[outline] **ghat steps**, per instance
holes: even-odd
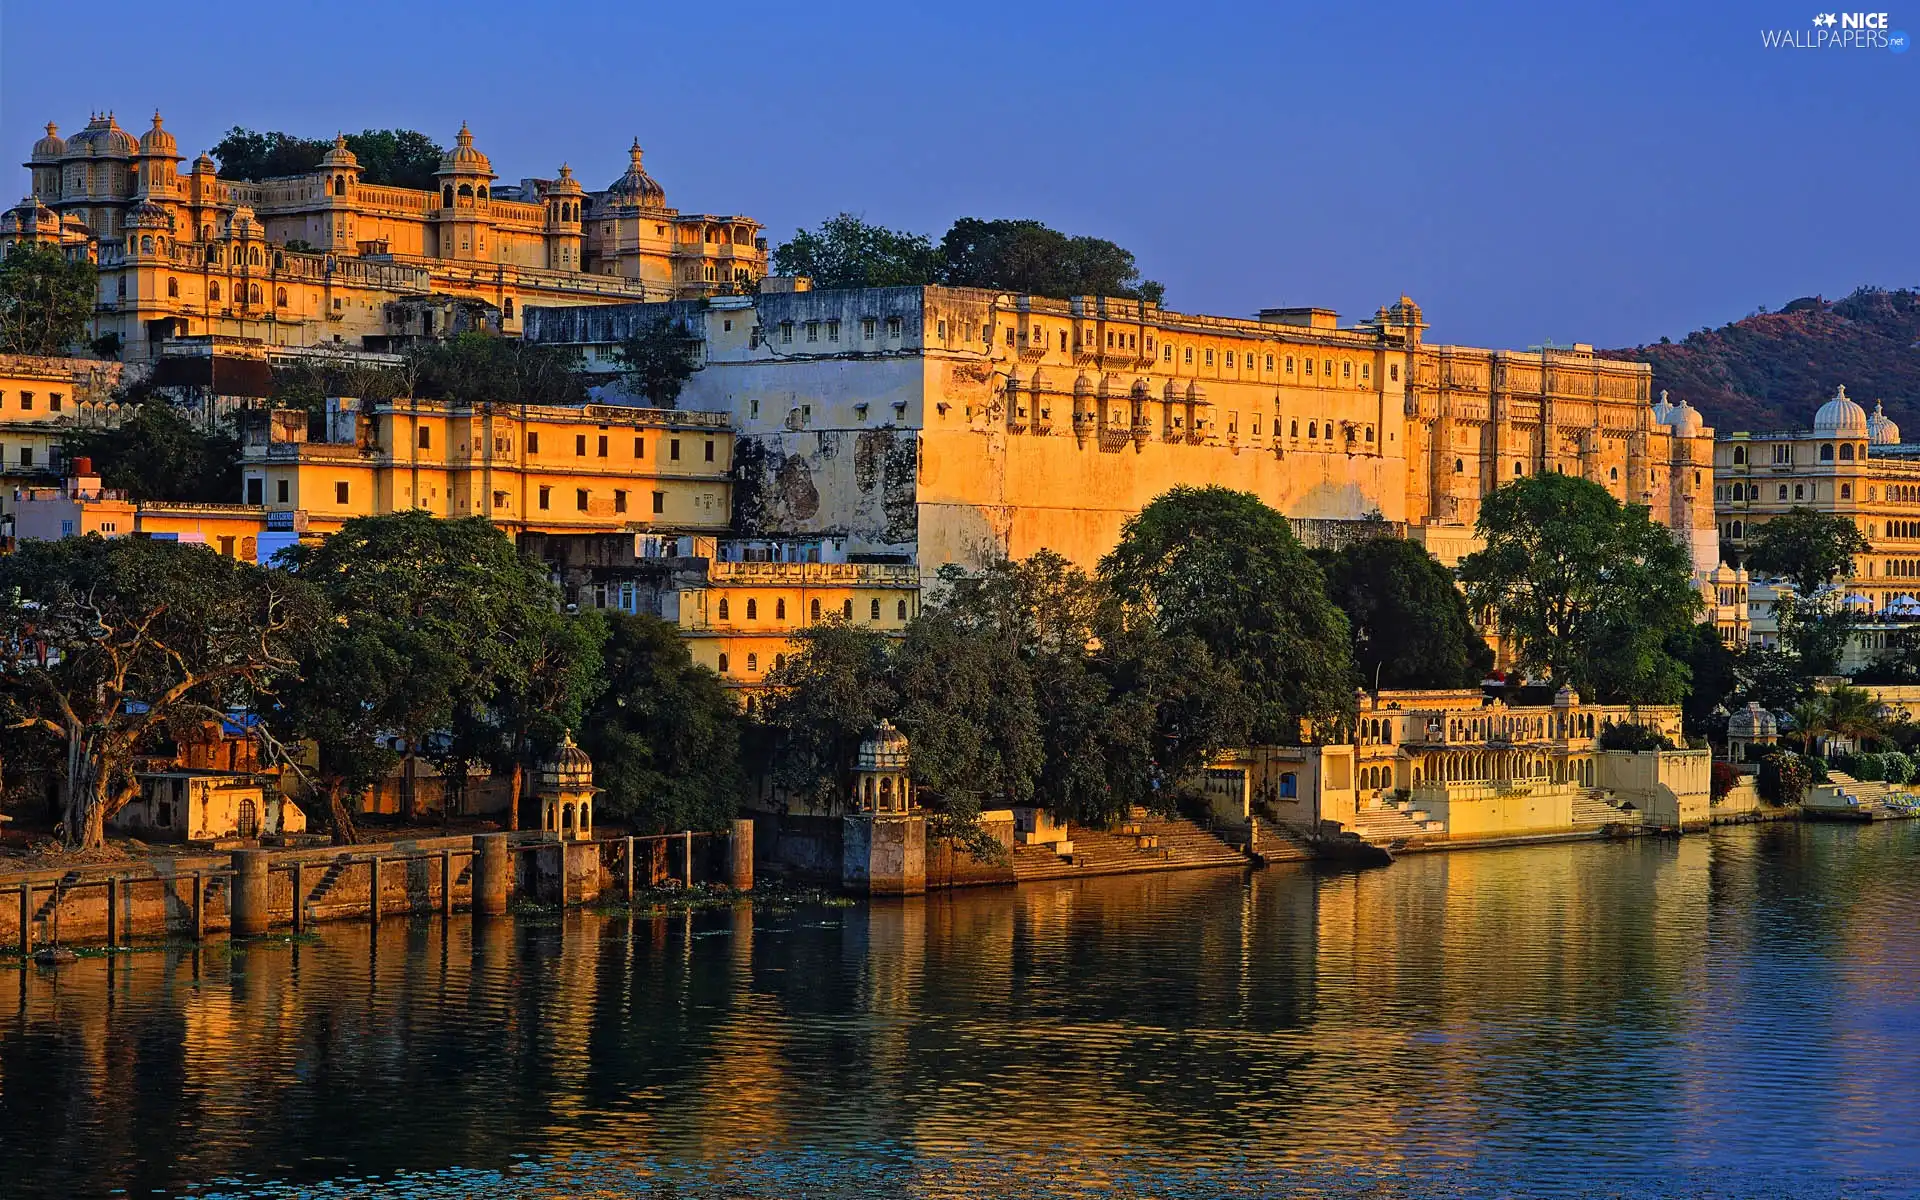
[[[1219,866],[1245,866],[1249,860],[1244,853],[1192,821],[1178,818],[1134,817],[1109,832],[1069,824],[1067,834],[1073,848],[1070,858],[1063,858],[1050,846],[1016,844],[1013,848],[1013,870],[1016,881],[1063,878]]]

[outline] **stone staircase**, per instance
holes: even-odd
[[[1011,862],[1016,881],[1038,880],[1207,867],[1248,865],[1248,856],[1193,821],[1137,815],[1109,832],[1071,824],[1067,831],[1074,851],[1065,859],[1048,846],[1015,844]]]
[[[1598,789],[1589,789],[1574,796],[1571,807],[1571,820],[1575,827],[1627,824],[1638,824],[1641,814],[1625,812],[1606,799],[1605,793]]]
[[[1310,860],[1313,856],[1312,848],[1305,838],[1295,834],[1265,817],[1255,816],[1258,833],[1257,853],[1269,863]]]
[[[1396,801],[1372,808],[1363,808],[1356,814],[1352,829],[1364,840],[1379,845],[1440,838],[1445,836],[1445,824],[1429,818],[1427,813],[1414,807],[1412,801]]]

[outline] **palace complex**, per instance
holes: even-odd
[[[1920,615],[1920,444],[1902,443],[1900,430],[1876,402],[1871,415],[1841,388],[1815,412],[1809,429],[1758,433],[1734,432],[1716,445],[1714,500],[1721,535],[1732,552],[1744,552],[1760,525],[1797,507],[1848,518],[1865,536],[1871,548],[1856,558],[1844,585],[1846,602],[1860,619],[1841,665],[1851,671],[1887,650],[1892,639]],[[1772,644],[1779,632],[1773,616],[1774,586],[1754,585],[1752,639]]]
[[[55,245],[99,265],[100,300],[90,337],[118,336],[126,362],[148,362],[169,337],[231,336],[290,346],[332,344],[373,349],[470,328],[517,334],[525,306],[690,298],[749,288],[765,273],[766,253],[759,223],[742,215],[685,214],[667,205],[664,189],[644,168],[638,141],[629,149],[627,170],[602,190],[587,190],[565,164],[552,176],[503,185],[464,124],[436,171],[437,188],[418,190],[367,183],[343,136],[303,175],[254,181],[225,179],[204,152],[186,170],[175,139],[156,112],[150,129],[137,139],[106,113],[66,139],[51,122],[27,160],[32,193],[0,218],[0,249],[23,241]]]
[[[705,364],[682,393],[681,404],[726,413],[741,434],[737,534],[839,540],[853,558],[917,563],[926,577],[943,565],[1053,549],[1088,567],[1116,543],[1123,522],[1173,485],[1213,483],[1251,492],[1291,517],[1310,523],[1381,519],[1452,564],[1471,548],[1480,499],[1504,481],[1552,470],[1592,479],[1625,503],[1644,505],[1687,545],[1702,583],[1720,562],[1710,493],[1714,435],[1691,406],[1652,401],[1649,366],[1597,357],[1589,347],[1505,352],[1430,343],[1421,310],[1407,297],[1348,327],[1325,309],[1275,309],[1250,320],[1176,313],[1145,302],[1090,297],[1062,300],[968,289],[904,287],[833,291],[785,290],[675,304],[537,308],[525,320],[529,339],[580,348],[589,366],[612,373],[617,342],[668,313],[704,338]]]

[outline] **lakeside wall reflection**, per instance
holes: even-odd
[[[1213,1194],[1244,1183],[1313,1179],[1357,1190],[1390,1180],[1460,1195],[1762,1181],[1790,1172],[1807,1194],[1868,1194],[1913,1177],[1920,996],[1916,828],[1742,828],[1705,837],[1425,856],[1364,874],[1202,872],[987,890],[867,906],[630,918],[586,913],[475,924],[464,918],[324,927],[318,942],[156,951],[0,975],[18,996],[0,1028],[0,1139],[23,1194],[264,1193],[474,1195],[679,1193],[812,1194]]]

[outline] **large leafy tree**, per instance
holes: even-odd
[[[68,843],[89,849],[103,844],[105,822],[138,792],[133,760],[174,720],[217,717],[229,703],[260,703],[293,671],[314,630],[323,624],[324,607],[312,589],[281,572],[238,562],[196,546],[140,539],[87,537],[28,543],[0,560],[0,706],[9,735],[48,734],[64,746],[66,787],[65,835]]]
[[[846,288],[926,285],[939,281],[943,257],[929,238],[922,234],[891,230],[844,211],[812,230],[797,230],[794,237],[773,250],[773,267],[782,274],[808,275],[819,288]]]
[[[890,664],[894,688],[900,699],[899,723],[911,738],[913,779],[925,798],[934,802],[947,832],[965,832],[985,807],[1030,803],[1043,751],[1030,670],[1010,641],[971,630],[950,612],[928,610],[911,625]]]
[[[1688,689],[1680,701],[1685,729],[1690,733],[1711,732],[1716,738],[1724,734],[1724,717],[1716,716],[1715,709],[1723,706],[1740,686],[1738,653],[1725,643],[1718,628],[1710,621],[1702,621],[1669,636],[1666,651],[1687,669]]]
[[[83,258],[70,259],[52,246],[21,243],[10,248],[0,264],[0,353],[55,356],[64,354],[83,339],[97,302],[97,269]]]
[[[1162,284],[1141,278],[1133,253],[1108,240],[1086,236],[1069,236],[1034,220],[985,220],[963,217],[952,225],[941,242],[941,281],[951,286],[999,289],[1062,298],[1078,295],[1102,295],[1160,302],[1165,294]]]
[[[1493,666],[1493,653],[1472,622],[1466,602],[1451,573],[1422,546],[1403,539],[1382,537],[1359,540],[1335,552],[1316,555],[1326,576],[1330,598],[1346,615],[1351,628],[1352,657],[1363,684],[1378,688],[1448,688],[1475,686]]]
[[[743,719],[716,674],[694,663],[675,627],[654,617],[613,613],[606,616],[608,632],[603,650],[605,688],[586,711],[579,741],[594,760],[596,784],[603,789],[599,811],[626,819],[641,832],[719,829],[735,814],[747,789],[741,749]]]
[[[116,427],[79,429],[68,435],[65,447],[68,458],[90,457],[106,486],[125,490],[136,500],[234,502],[240,495],[239,440],[224,430],[205,431],[180,410],[165,401],[151,400],[136,406]]]
[[[1695,623],[1701,604],[1685,548],[1641,508],[1622,506],[1599,485],[1556,472],[1527,477],[1497,489],[1483,501],[1477,528],[1485,546],[1462,562],[1461,576],[1473,607],[1491,613],[1522,669],[1563,681],[1596,699],[1631,702],[1677,702],[1687,686],[1685,666],[1667,650],[1668,639]]]
[[[549,614],[560,607],[560,596],[539,565],[521,555],[506,536],[484,518],[441,520],[422,512],[352,519],[324,542],[300,545],[292,553],[292,570],[324,593],[337,617],[302,666],[300,682],[275,710],[275,730],[284,740],[311,738],[320,745],[319,784],[326,795],[337,841],[350,842],[357,836],[345,799],[382,778],[397,759],[396,744],[452,766],[476,753],[472,729],[524,694],[548,699],[556,694],[551,681],[535,677],[535,666],[571,678],[574,666],[562,656],[536,653]],[[515,752],[525,757],[525,731],[512,735]],[[518,794],[508,812],[517,821]]]
[[[256,180],[311,173],[333,144],[332,138],[305,138],[279,131],[259,132],[235,126],[210,151],[220,164],[219,176],[234,180]],[[346,144],[360,162],[363,182],[423,190],[435,189],[434,173],[445,151],[425,135],[413,130],[367,130],[346,136]]]
[[[584,403],[587,398],[576,350],[531,342],[470,331],[423,349],[415,358],[411,395],[467,403],[487,402],[568,405]]]
[[[640,328],[615,348],[614,357],[621,370],[627,390],[659,408],[673,408],[686,383],[700,369],[702,341],[684,322],[662,317]]]
[[[774,740],[770,779],[780,794],[828,812],[843,805],[850,793],[853,759],[859,745],[881,719],[896,716],[900,700],[891,680],[889,639],[876,630],[833,620],[799,631],[795,651],[769,674],[761,718]]]
[[[1193,638],[1237,678],[1248,734],[1261,741],[1290,744],[1300,740],[1303,723],[1329,726],[1352,714],[1354,681],[1348,620],[1328,598],[1324,578],[1281,515],[1252,495],[1219,487],[1178,487],[1155,500],[1124,526],[1119,544],[1101,563],[1101,574],[1134,620],[1164,636]]]
[[[1752,570],[1778,576],[1791,582],[1799,596],[1807,599],[1851,573],[1854,556],[1868,552],[1872,547],[1862,531],[1848,518],[1797,506],[1752,528],[1746,565]]]

